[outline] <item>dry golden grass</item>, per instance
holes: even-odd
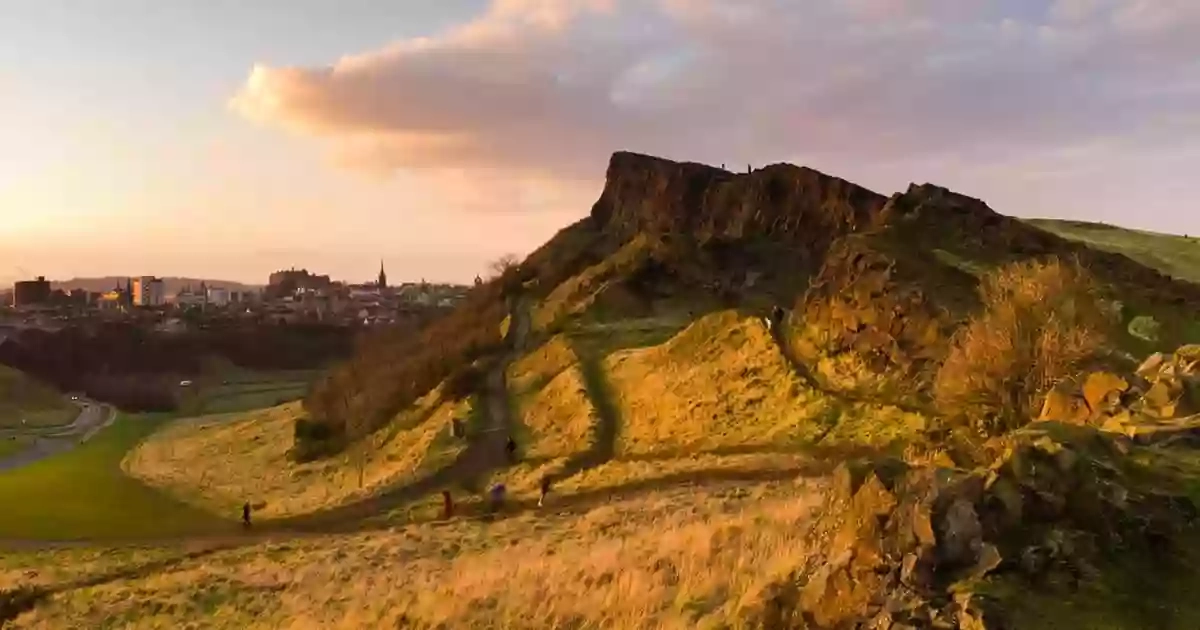
[[[654,246],[648,237],[640,234],[611,256],[557,286],[532,312],[533,331],[543,331],[549,329],[562,322],[564,318],[586,312],[595,302],[599,295],[611,280],[620,278],[638,262],[646,257],[652,250]]]
[[[554,458],[567,457],[588,447],[598,417],[588,397],[578,366],[571,366],[554,377],[547,385],[528,396],[518,398],[517,410],[526,434],[524,452],[526,457],[541,458]]]
[[[984,310],[959,332],[949,355],[937,375],[934,390],[937,403],[945,414],[969,421],[981,432],[992,435],[1016,428],[1031,420],[1042,397],[1061,379],[1075,376],[1084,365],[1095,358],[1108,343],[1107,332],[1112,324],[1099,302],[1099,288],[1086,272],[1074,265],[1055,260],[1014,263],[985,276],[981,289]]]
[[[701,452],[728,447],[789,446],[808,444],[818,437],[871,444],[883,444],[896,437],[913,434],[923,426],[923,418],[886,406],[843,404],[805,386],[787,362],[760,320],[728,310],[703,317],[665,344],[656,347],[616,352],[605,363],[621,419],[619,452],[623,454],[647,454],[676,451]]]
[[[293,420],[302,412],[298,402],[256,412],[183,420],[152,436],[127,455],[121,467],[131,475],[171,493],[188,502],[219,513],[236,514],[243,501],[266,503],[256,514],[269,518],[309,512],[361,498],[449,462],[463,447],[462,442],[448,438],[448,426],[453,417],[463,418],[470,413],[470,402],[444,403],[436,390],[372,436],[365,457],[363,487],[359,488],[358,449],[352,446],[344,455],[303,464],[291,463],[286,454],[292,443]]]
[[[577,363],[579,359],[566,336],[556,335],[533,351],[519,358],[510,365],[507,374],[507,380],[510,391],[517,396],[531,392],[543,386],[560,373]]]
[[[755,486],[721,484],[610,503],[581,514],[530,513],[489,524],[461,520],[376,533],[275,542],[221,552],[132,578],[64,592],[18,618],[15,628],[176,628],[253,629],[263,628],[328,629],[377,628],[738,628],[762,604],[764,590],[804,561],[806,524],[819,502],[819,483],[789,481]],[[8,570],[14,559],[0,559],[0,571]]]

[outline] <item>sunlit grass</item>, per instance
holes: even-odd
[[[244,501],[262,505],[255,513],[265,518],[309,512],[365,497],[448,462],[461,450],[462,443],[444,440],[451,419],[468,415],[470,402],[444,403],[436,391],[396,418],[393,423],[372,435],[365,451],[353,446],[341,455],[299,465],[289,459],[294,421],[303,413],[298,402],[254,412],[206,417],[179,421],[150,438],[127,456],[123,466],[129,474],[189,502],[220,513],[236,515]],[[361,488],[359,484],[359,452],[365,453]]]
[[[735,626],[762,603],[764,589],[803,561],[805,527],[820,495],[812,484],[789,481],[772,484],[722,484],[664,492],[599,505],[583,513],[530,513],[490,523],[463,520],[410,526],[387,532],[294,540],[230,550],[149,570],[145,574],[61,593],[18,619],[19,628],[106,627],[139,628],[173,627],[242,628],[392,628],[406,620],[409,627],[488,628],[631,627],[695,628]],[[87,573],[104,573],[153,561],[149,551],[116,555],[105,565],[103,556],[59,551],[58,562],[75,561],[83,569],[53,578],[59,580]],[[20,584],[33,561],[16,554],[0,559],[0,584]],[[56,555],[41,553],[39,562],[52,562]]]
[[[208,513],[185,505],[123,474],[119,465],[126,452],[165,421],[166,416],[122,415],[116,422],[96,435],[92,440],[68,452],[48,458],[27,466],[0,473],[0,538],[17,539],[128,538],[164,536],[222,529],[225,523]]]

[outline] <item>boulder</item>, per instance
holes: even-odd
[[[813,553],[784,586],[778,587],[769,607],[780,628],[1003,628],[1004,620],[994,603],[976,594],[974,587],[1005,566],[1036,582],[1048,573],[1061,573],[1070,581],[1094,574],[1093,561],[1106,549],[1162,546],[1195,515],[1196,509],[1185,495],[1146,490],[1123,475],[1114,458],[1121,457],[1125,448],[1091,427],[1079,427],[1057,434],[1050,431],[1024,431],[992,446],[997,458],[990,465],[970,472],[927,466],[897,468],[893,462],[884,470],[843,465],[834,473],[833,487],[809,536]]]

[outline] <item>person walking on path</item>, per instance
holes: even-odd
[[[443,490],[441,494],[443,499],[443,515],[447,520],[453,516],[453,508],[454,508],[452,496],[449,490]]]
[[[542,477],[540,484],[540,494],[538,503],[538,507],[542,507],[551,487],[551,477],[548,475]]]
[[[248,530],[251,526],[251,507],[249,502],[245,502],[242,507],[242,517],[243,527]]]
[[[506,491],[506,487],[503,483],[499,483],[494,485],[491,491],[491,512],[494,513],[498,512],[502,509]]]

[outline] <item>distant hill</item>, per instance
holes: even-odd
[[[1173,277],[1200,284],[1200,237],[1167,234],[1124,228],[1102,223],[1047,219],[1032,219],[1025,222],[1071,240],[1084,243],[1095,248],[1125,255],[1145,265],[1156,269]]]
[[[202,282],[210,286],[217,286],[237,291],[254,290],[260,289],[262,285],[253,285],[230,281],[213,279],[177,277],[163,277],[165,293],[171,296],[187,286],[198,287]],[[123,287],[129,278],[125,276],[107,276],[91,278],[74,278],[69,280],[52,282],[52,288],[68,290],[80,288],[95,292],[103,292],[113,289],[118,283]]]

